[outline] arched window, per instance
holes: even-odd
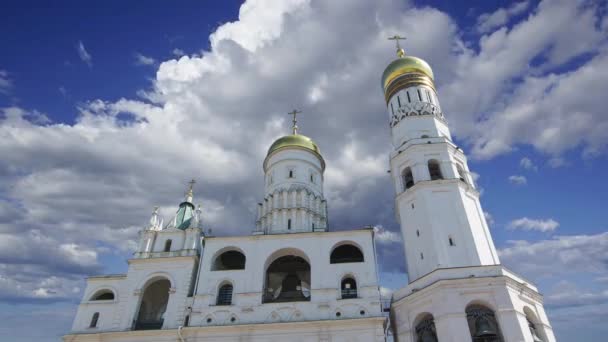
[[[494,313],[492,310],[482,305],[469,305],[466,310],[467,319],[471,336],[473,342],[503,342],[499,326]]]
[[[233,288],[232,284],[224,284],[219,288],[216,303],[216,305],[230,305],[232,304],[232,300]]]
[[[364,258],[363,254],[359,248],[353,245],[349,244],[345,244],[337,247],[332,251],[330,258],[330,263],[333,264],[340,263],[363,262]]]
[[[310,265],[304,258],[294,255],[285,255],[273,261],[268,267],[266,271],[265,286],[263,297],[263,303],[284,302],[310,301]]]
[[[536,317],[532,311],[529,307],[524,307],[524,311],[530,332],[532,336],[534,342],[541,342],[545,341],[544,336],[545,336],[543,330],[537,325],[538,319],[537,321]]]
[[[240,270],[245,269],[246,259],[245,255],[239,251],[235,250],[230,250],[223,253],[216,257],[212,265],[212,271],[231,270]]]
[[[430,314],[426,314],[421,318],[415,326],[416,342],[437,342],[438,340],[436,332],[436,329],[433,316]]]
[[[357,286],[356,282],[353,278],[349,277],[346,277],[342,280],[341,285],[341,298],[344,299],[357,298]]]
[[[408,167],[404,169],[404,170],[402,173],[403,182],[404,186],[404,190],[411,188],[414,184],[413,174],[412,173],[411,168]]]
[[[169,239],[165,241],[164,252],[169,252],[171,249],[172,240],[170,239]]]
[[[142,297],[139,311],[135,325],[135,330],[144,330],[161,329],[164,322],[164,315],[167,308],[169,297],[169,292],[171,285],[168,279],[162,278],[150,283],[146,286]]]
[[[432,159],[428,161],[428,167],[431,180],[434,180],[443,179],[443,176],[441,172],[440,165],[438,161],[434,159]]]
[[[463,165],[458,164],[456,165],[459,179],[465,183],[467,183],[468,184],[465,171],[464,170],[462,166]]]
[[[103,289],[98,291],[92,296],[90,300],[92,301],[103,300],[114,300],[115,297],[113,292],[111,290],[107,289]]]
[[[95,312],[92,317],[89,327],[90,328],[96,328],[97,326],[98,321],[99,317],[99,312]]]

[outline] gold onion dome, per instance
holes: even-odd
[[[432,80],[434,79],[433,71],[427,62],[417,57],[406,55],[403,49],[399,49],[398,54],[399,58],[390,63],[386,68],[382,76],[382,88],[386,91],[390,83],[405,74],[412,73],[421,73],[427,76]]]
[[[321,162],[321,166],[324,171],[325,167],[325,162],[316,143],[310,138],[306,136],[297,133],[295,134],[287,135],[282,137],[278,139],[271,145],[269,149],[266,157],[264,161],[264,168],[266,168],[267,162],[272,154],[277,151],[290,148],[307,150],[317,156]]]
[[[275,141],[270,147],[267,154],[268,155],[272,154],[273,152],[284,148],[291,147],[302,148],[307,149],[315,153],[320,155],[320,150],[314,141],[308,137],[303,135],[297,134],[293,134],[291,135],[283,136]]]

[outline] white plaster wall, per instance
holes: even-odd
[[[113,323],[117,316],[120,316],[121,312],[119,311],[120,299],[126,279],[126,276],[122,276],[94,277],[88,278],[82,301],[78,307],[72,327],[72,331],[84,331],[92,333],[99,331],[113,330]],[[101,290],[111,290],[114,294],[114,300],[99,300],[95,301],[89,300]],[[94,328],[89,328],[91,320],[95,312],[99,313],[98,325]]]
[[[193,325],[207,325],[247,323],[266,323],[282,321],[305,321],[380,316],[379,290],[377,280],[375,259],[371,228],[353,231],[307,233],[275,235],[259,235],[243,237],[206,238],[205,249],[198,288],[196,293],[191,321]],[[293,251],[308,260],[311,267],[311,302],[275,303],[262,304],[266,268],[277,256],[288,255]],[[348,241],[360,247],[364,257],[364,262],[356,263],[330,264],[330,254],[334,246]],[[232,249],[240,250],[246,257],[245,270],[211,271],[211,266],[216,256],[223,252]],[[345,275],[351,275],[356,279],[359,299],[341,299],[341,281]],[[229,306],[215,306],[218,287],[225,282],[233,283],[233,304]],[[335,315],[337,311],[341,312],[340,318]],[[207,324],[207,318],[212,318],[212,322]],[[235,317],[235,321],[231,322],[230,317]]]

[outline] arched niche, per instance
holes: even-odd
[[[494,311],[490,307],[480,303],[474,303],[468,305],[465,309],[470,333],[473,342],[503,342],[504,340],[502,336],[500,327]]]
[[[434,318],[432,314],[426,312],[418,315],[414,322],[414,330],[413,328],[414,336],[414,341],[419,342],[438,342],[436,327],[435,328]]]
[[[349,242],[341,242],[336,245],[332,250],[330,257],[330,264],[345,263],[364,262],[364,256],[362,251],[359,246],[352,242],[348,241]]]
[[[311,291],[311,269],[308,257],[302,251],[295,249],[283,249],[272,254],[265,263],[265,280],[263,298],[263,303],[310,301]]]
[[[97,290],[90,298],[89,300],[92,301],[109,300],[113,300],[115,299],[115,295],[114,291],[110,289],[105,288],[103,289]]]
[[[143,289],[140,305],[134,329],[137,330],[146,330],[161,329],[163,325],[167,308],[169,297],[169,293],[171,286],[169,279],[161,277],[157,277],[150,280]]]
[[[246,263],[246,258],[243,252],[235,248],[228,248],[218,252],[213,260],[211,268],[212,271],[233,270],[241,270],[245,269]]]

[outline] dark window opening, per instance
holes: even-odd
[[[471,336],[473,342],[502,342],[503,340],[500,332],[500,328],[496,319],[493,311],[482,305],[470,305],[466,310],[467,319]]]
[[[348,277],[344,279],[343,279],[341,283],[341,297],[342,299],[346,299],[357,298],[357,286],[356,281],[352,278]]]
[[[411,205],[412,210],[413,209],[415,208],[415,207],[413,203]]]
[[[401,106],[400,97],[398,96],[397,95],[398,105],[400,108]]]
[[[114,300],[115,297],[113,292],[109,290],[102,290],[98,292],[91,298],[92,301],[101,300]]]
[[[315,229],[315,225],[316,224],[312,223],[312,229]]]
[[[404,185],[404,190],[406,190],[410,188],[414,185],[414,181],[412,172],[410,168],[409,167],[405,169],[402,174]]]
[[[169,252],[171,249],[172,240],[169,239],[165,241],[164,252]]]
[[[455,246],[454,242],[452,237],[449,237],[449,245],[451,246]]]
[[[424,259],[423,253],[420,253],[421,260],[422,259]]]
[[[391,109],[391,113],[394,115],[395,115],[393,105],[391,101],[390,105]]]
[[[334,249],[331,254],[330,259],[331,264],[341,263],[362,262],[364,261],[364,256],[360,249],[354,245],[346,244],[347,245],[342,245]]]
[[[265,286],[263,296],[263,303],[310,301],[311,292],[310,287],[310,264],[300,256],[288,255],[279,258],[272,262],[266,271]]]
[[[432,315],[428,314],[415,326],[416,340],[418,342],[437,342],[438,340],[436,333],[436,330],[433,317]]]
[[[428,167],[431,180],[436,180],[443,179],[443,176],[441,172],[440,165],[438,161],[434,159],[428,161]]]
[[[207,318],[206,322],[209,323],[213,322],[212,321],[212,319],[211,318]]]
[[[148,330],[161,329],[164,322],[164,317],[169,298],[169,292],[171,285],[167,279],[159,279],[150,284],[145,289],[141,301],[139,312],[134,327],[135,330]]]
[[[245,255],[240,252],[235,250],[231,250],[223,253],[216,258],[213,264],[212,271],[226,270],[240,270],[245,269],[246,259]]]
[[[365,311],[363,310],[361,310],[360,313],[360,315],[363,315],[361,316],[365,315]]]
[[[422,98],[421,93],[419,89],[417,89],[417,93],[418,95],[419,101],[422,101]]]
[[[419,230],[416,231],[416,232],[416,233],[419,238],[420,234]]]
[[[231,305],[232,303],[233,287],[231,284],[226,284],[222,286],[221,286],[218,292],[216,303],[216,305]]]
[[[406,91],[408,102],[409,103],[411,103],[411,99],[410,96],[409,91]]]
[[[190,315],[186,315],[185,319],[184,320],[184,326],[187,327],[189,326]]]
[[[292,227],[292,220],[290,219],[288,219],[287,224],[287,228],[289,231]]]
[[[335,316],[336,314],[336,317],[340,317],[341,316],[341,312],[336,312]]]
[[[291,178],[294,178],[294,174],[293,170],[289,170],[289,176],[287,177]]]
[[[96,328],[97,326],[98,321],[99,317],[99,313],[97,312],[95,312],[92,317],[89,327],[90,328]]]

